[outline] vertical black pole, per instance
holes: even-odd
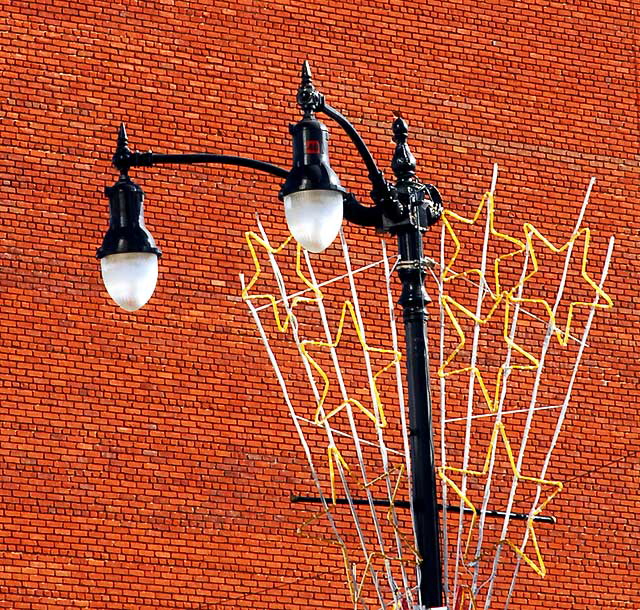
[[[406,360],[410,430],[410,446],[412,470],[412,493],[417,549],[422,559],[420,566],[420,588],[422,603],[427,608],[442,608],[442,576],[439,537],[439,520],[437,504],[432,425],[432,409],[426,329],[427,315],[426,306],[429,300],[423,285],[424,273],[422,266],[422,236],[419,228],[398,234],[400,260],[398,272],[404,288],[399,302],[403,309],[406,346]]]
[[[418,553],[421,559],[419,588],[422,607],[430,610],[443,608],[443,585],[440,553],[439,526],[432,430],[432,410],[426,329],[428,296],[423,286],[427,268],[423,255],[422,234],[441,217],[442,207],[440,196],[434,187],[420,183],[415,176],[416,162],[407,145],[408,125],[399,117],[392,126],[396,145],[392,165],[397,181],[394,189],[383,177],[365,144],[346,118],[325,104],[323,96],[313,86],[309,66],[305,61],[302,71],[302,83],[296,99],[306,116],[321,109],[340,124],[356,145],[368,169],[373,188],[372,197],[376,205],[374,214],[369,213],[351,219],[362,225],[371,225],[370,220],[380,214],[381,224],[376,226],[397,236],[400,258],[398,269],[403,288],[399,302],[403,307],[406,344],[406,357],[412,474],[411,487],[414,523]]]
[[[432,424],[432,408],[427,340],[427,305],[430,301],[423,284],[427,269],[423,253],[423,233],[434,220],[429,218],[422,204],[427,188],[415,179],[415,161],[406,143],[407,125],[401,118],[394,122],[394,139],[397,144],[392,166],[398,180],[396,186],[398,199],[404,210],[404,220],[396,224],[392,231],[397,235],[400,258],[398,272],[402,285],[402,292],[399,302],[403,309],[406,344],[406,360],[410,430],[410,448],[412,471],[412,496],[417,547],[421,559],[419,588],[422,605],[428,609],[443,607],[443,588],[439,531],[439,519],[437,499]]]

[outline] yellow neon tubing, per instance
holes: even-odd
[[[292,240],[292,235],[278,246],[274,248],[252,230],[245,233],[245,237],[255,269],[254,273],[241,295],[244,300],[252,300],[265,299],[269,301],[277,327],[280,332],[286,332],[290,322],[294,316],[293,309],[298,303],[314,303],[323,298],[322,292],[304,276],[301,265],[302,249],[300,245],[296,244],[296,263],[295,267],[296,275],[313,294],[313,297],[296,296],[291,300],[290,311],[283,320],[280,315],[276,297],[270,293],[252,295],[250,292],[261,274],[261,267],[253,241],[261,246],[269,253],[275,255],[282,252]]]
[[[323,510],[307,520],[297,528],[297,534],[309,539],[318,541],[333,546],[339,546],[343,561],[343,566],[345,570],[347,583],[352,601],[355,601],[356,589],[350,570],[350,563],[346,544],[340,539],[329,538],[315,535],[311,535],[304,530],[313,522],[326,515],[329,511]]]
[[[419,563],[421,559],[420,555],[411,541],[408,540],[406,535],[400,530],[394,521],[393,514],[395,507],[395,501],[405,469],[405,465],[401,464],[394,467],[373,479],[367,484],[363,485],[363,488],[368,488],[383,479],[389,477],[395,471],[399,472],[396,480],[386,513],[387,520],[401,540],[409,549],[411,553],[415,556],[415,562]],[[402,560],[403,563],[408,564],[413,563],[408,560]]]
[[[342,466],[347,473],[350,473],[350,468],[345,461],[335,445],[329,445],[327,450],[330,479],[332,503],[336,505],[335,473],[334,461]]]
[[[476,600],[469,585],[460,585],[460,589],[463,591],[460,597],[456,596],[456,600],[454,601],[454,605],[453,610],[462,610],[468,607],[465,603],[467,594],[469,598],[468,600],[471,605],[471,610],[477,610]]]
[[[442,282],[448,282],[458,277],[476,274],[483,280],[483,272],[479,269],[470,269],[454,274],[451,270],[459,255],[461,248],[461,244],[448,218],[451,218],[468,225],[475,225],[486,205],[489,222],[489,230],[491,235],[505,240],[514,244],[517,248],[513,251],[497,257],[494,263],[494,281],[496,294],[501,292],[499,277],[499,265],[502,260],[512,257],[525,250],[525,244],[520,240],[495,230],[495,201],[492,193],[485,192],[474,215],[471,219],[463,217],[450,210],[445,210],[442,218],[446,230],[454,243],[454,253],[445,267],[442,274]]]
[[[522,301],[540,303],[545,307],[558,342],[562,346],[566,346],[570,336],[570,330],[575,307],[584,307],[604,309],[613,307],[613,301],[609,296],[589,275],[587,271],[588,253],[590,245],[591,233],[590,228],[584,228],[574,233],[570,239],[560,247],[556,247],[533,226],[529,223],[524,223],[523,228],[526,238],[528,252],[530,253],[533,269],[521,282],[524,286],[540,269],[533,242],[533,236],[537,237],[549,250],[556,254],[562,253],[572,246],[584,234],[584,244],[582,252],[581,269],[581,276],[604,302],[600,303],[583,301],[574,301],[570,303],[566,322],[563,330],[556,327],[556,317],[549,303],[543,299],[522,299]]]
[[[474,224],[479,218],[483,209],[487,207],[490,235],[503,239],[517,246],[516,250],[495,258],[493,269],[495,291],[493,298],[497,299],[505,292],[511,295],[513,302],[524,302],[541,304],[545,308],[557,339],[562,346],[567,346],[574,309],[580,306],[584,307],[609,308],[613,306],[611,298],[595,282],[587,273],[587,264],[591,235],[590,229],[584,228],[574,232],[569,240],[561,246],[555,246],[537,229],[530,223],[524,223],[523,230],[525,241],[510,236],[495,229],[495,201],[493,195],[488,192],[484,194],[473,218],[468,219],[448,210],[443,214],[443,221],[447,231],[454,243],[454,252],[442,273],[442,281],[447,282],[461,276],[476,274],[482,279],[483,275],[481,270],[476,268],[453,274],[451,269],[461,250],[461,244],[449,220],[451,218],[468,225]],[[552,252],[558,254],[568,250],[583,234],[585,240],[581,265],[581,276],[605,303],[575,301],[570,303],[568,315],[564,330],[556,328],[556,318],[550,305],[545,299],[524,299],[520,301],[513,296],[517,290],[532,278],[540,270],[533,241],[534,235]],[[531,257],[533,269],[513,287],[506,291],[501,290],[499,267],[503,260],[528,252]]]
[[[479,269],[472,269],[452,274],[451,269],[459,254],[461,247],[460,242],[449,221],[450,217],[467,224],[475,224],[486,205],[488,212],[491,235],[504,239],[518,246],[516,250],[496,258],[494,265],[494,276],[495,292],[492,296],[494,303],[488,315],[484,319],[477,316],[449,295],[441,295],[441,303],[459,338],[459,342],[440,367],[437,374],[442,377],[470,371],[476,378],[490,411],[495,412],[503,374],[503,367],[499,369],[493,395],[489,391],[479,369],[471,366],[448,371],[446,369],[466,344],[466,336],[453,311],[455,309],[479,324],[485,324],[491,317],[500,303],[505,300],[505,315],[503,327],[503,338],[509,347],[517,351],[529,361],[529,365],[513,365],[510,369],[533,370],[539,368],[539,361],[530,353],[518,346],[509,336],[509,303],[542,305],[546,312],[559,344],[565,348],[569,339],[574,310],[578,307],[610,308],[613,304],[611,298],[592,280],[587,271],[588,250],[590,243],[590,230],[586,228],[578,231],[562,246],[556,247],[528,222],[523,225],[525,242],[496,231],[494,222],[495,204],[492,193],[485,193],[473,218],[468,219],[449,211],[445,211],[444,224],[455,245],[454,253],[443,271],[442,278],[444,282],[473,273],[482,278],[484,273]],[[517,298],[514,294],[540,270],[533,241],[534,236],[541,240],[545,246],[555,253],[561,253],[568,249],[583,235],[585,240],[581,266],[581,276],[591,286],[603,303],[576,301],[570,303],[566,323],[564,329],[556,329],[556,316],[547,300],[539,298]],[[533,269],[507,292],[501,289],[499,269],[500,264],[504,259],[526,252],[530,253]]]
[[[492,413],[497,411],[503,372],[502,365],[499,369],[492,397],[480,370],[477,366],[468,366],[448,371],[447,368],[466,344],[466,336],[453,310],[455,309],[478,324],[483,325],[490,321],[500,306],[504,304],[504,321],[502,327],[502,336],[508,347],[520,353],[530,364],[510,365],[510,369],[525,370],[535,370],[540,366],[540,362],[532,354],[521,347],[510,337],[509,328],[511,303],[526,301],[522,299],[514,299],[510,293],[502,293],[494,302],[488,314],[484,318],[479,317],[448,295],[441,295],[441,303],[459,338],[459,343],[440,366],[437,373],[441,378],[465,372],[470,372],[476,377],[485,401]]]
[[[511,541],[503,538],[499,543],[505,543],[509,546],[541,577],[546,576],[546,569],[535,532],[534,517],[540,514],[557,494],[563,489],[563,484],[560,482],[525,476],[521,474],[517,466],[504,426],[501,422],[496,422],[488,448],[483,469],[479,471],[449,467],[438,467],[439,477],[448,484],[472,512],[472,517],[464,553],[464,560],[468,561],[467,557],[473,531],[477,519],[478,511],[471,501],[451,479],[446,473],[452,472],[469,476],[482,477],[488,475],[491,457],[497,446],[498,434],[501,438],[514,476],[518,481],[526,481],[539,485],[551,486],[555,488],[547,498],[532,511],[527,521],[526,528],[533,545],[537,564]]]
[[[323,382],[323,387],[314,418],[315,423],[320,426],[351,403],[364,413],[374,424],[378,428],[386,427],[387,423],[377,384],[377,378],[400,361],[401,353],[395,350],[369,347],[366,342],[363,331],[359,324],[355,309],[350,300],[343,302],[337,333],[333,342],[306,340],[301,343],[300,348],[303,355],[320,376]],[[363,351],[392,355],[393,359],[373,375],[374,411],[367,409],[360,401],[350,398],[345,400],[323,417],[321,416],[330,387],[330,381],[328,375],[309,353],[308,347],[334,349],[340,344],[348,311]],[[378,414],[374,413],[377,408]]]
[[[406,535],[399,529],[393,518],[393,513],[395,506],[395,500],[398,492],[401,479],[404,473],[405,466],[402,463],[399,468],[399,473],[390,502],[389,508],[387,509],[386,516],[387,520],[401,540],[409,549],[412,554],[414,555],[416,564],[420,563],[422,559],[418,551],[412,541],[408,539]],[[404,560],[404,563],[411,563],[407,560]]]
[[[345,557],[345,564],[347,567],[347,574],[349,583],[349,587],[352,597],[352,602],[355,604],[361,599],[370,568],[374,560],[378,559],[390,563],[398,559],[391,557],[389,557],[385,554],[378,551],[374,551],[369,553],[366,564],[362,573],[362,577],[359,583],[354,582],[349,569],[349,562],[347,557]],[[399,602],[394,602],[393,607],[401,607],[395,605]]]
[[[346,578],[351,600],[355,605],[360,599],[363,592],[369,570],[375,558],[379,558],[389,562],[395,560],[379,552],[372,552],[368,554],[363,575],[359,583],[354,580],[351,568],[352,563],[349,558],[349,550],[346,545],[342,540],[311,535],[305,531],[310,524],[327,514],[328,511],[323,510],[306,521],[297,528],[297,533],[309,539],[314,540],[333,546],[338,546],[341,552]]]

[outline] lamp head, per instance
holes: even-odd
[[[289,129],[293,140],[293,167],[280,192],[280,198],[284,200],[286,217],[289,229],[296,240],[309,251],[321,252],[331,244],[339,232],[343,214],[343,201],[346,191],[341,185],[338,177],[330,166],[328,152],[328,130],[321,122],[311,116],[307,116]]]
[[[153,238],[145,226],[143,215],[144,192],[124,173],[113,186],[104,189],[110,203],[110,225],[96,256],[101,261],[102,275],[105,286],[113,300],[120,306],[129,311],[135,311],[144,305],[150,298],[155,288],[158,270],[158,259],[162,252],[157,248]]]

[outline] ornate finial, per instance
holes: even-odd
[[[117,147],[119,148],[128,146],[128,139],[126,131],[125,123],[121,122],[118,132]]]
[[[312,78],[310,66],[308,60],[304,60],[302,66],[301,72],[302,86],[307,85],[312,86]]]
[[[312,80],[311,72],[308,61],[305,60],[302,65],[301,78],[301,83],[297,95],[297,103],[302,110],[305,118],[311,118],[316,111],[322,108],[324,104],[324,96],[317,91],[314,86]]]
[[[119,126],[116,149],[112,161],[114,166],[120,171],[123,176],[127,174],[130,166],[130,161],[132,153],[128,145],[128,139],[124,122],[122,122]]]
[[[392,168],[398,180],[407,180],[411,178],[415,175],[416,165],[416,160],[411,152],[407,143],[408,135],[408,124],[399,115],[393,123],[392,127],[393,133],[393,141],[397,144],[392,161]]]
[[[397,143],[406,143],[408,132],[408,125],[406,121],[401,117],[400,113],[396,113],[396,118],[392,125],[393,137],[393,141]]]

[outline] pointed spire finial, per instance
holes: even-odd
[[[124,120],[119,126],[117,142],[117,147],[128,146],[128,139],[126,131]]]
[[[299,106],[303,112],[305,118],[311,118],[315,112],[321,109],[324,104],[324,96],[318,92],[313,84],[309,63],[306,59],[302,64],[301,75],[301,82],[296,99]]]
[[[308,60],[304,60],[302,66],[301,72],[302,84],[312,84],[312,76],[310,66]]]
[[[118,131],[117,143],[115,152],[112,159],[113,164],[121,173],[121,175],[126,175],[130,165],[130,159],[132,155],[131,151],[128,145],[128,139],[126,131],[125,123],[121,122]]]

